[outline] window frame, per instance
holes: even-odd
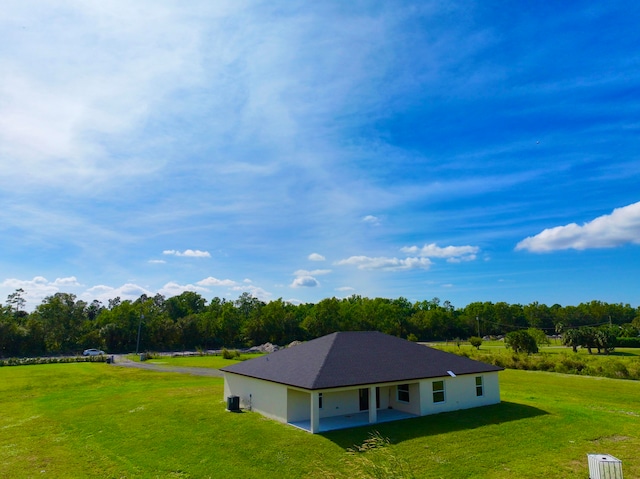
[[[406,403],[410,403],[410,389],[409,384],[404,383],[406,384],[399,384],[396,386],[396,390],[397,394],[396,395],[398,402]]]
[[[438,380],[436,381],[432,381],[432,399],[434,404],[440,403],[444,403],[446,399],[445,388],[445,380]],[[441,388],[436,389],[436,384],[441,384]]]
[[[484,395],[484,380],[482,376],[476,376],[475,379],[476,397],[483,397]]]

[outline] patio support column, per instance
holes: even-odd
[[[369,423],[372,424],[377,422],[377,413],[376,392],[376,388],[376,386],[369,387]]]
[[[315,391],[311,391],[310,420],[310,433],[319,433],[319,425],[320,421],[319,414],[319,394]]]

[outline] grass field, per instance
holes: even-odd
[[[194,367],[213,368],[218,369],[228,365],[237,363],[238,359],[225,359],[221,356],[211,355],[205,355],[201,356],[165,356],[158,358],[147,360],[146,362],[153,364],[182,367]],[[245,360],[255,358],[264,354],[242,354],[239,359],[240,360]],[[134,356],[133,359],[139,359]]]
[[[588,478],[586,453],[608,453],[622,459],[625,478],[640,477],[640,382],[526,371],[508,370],[500,373],[503,404],[488,407],[317,435],[312,435],[266,419],[255,413],[232,414],[224,411],[222,379],[154,372],[99,364],[64,364],[0,368],[0,478],[60,477],[141,478],[216,478],[231,477],[254,478],[357,477],[358,462],[349,461],[346,449],[363,442],[374,429],[391,440],[390,453],[410,466],[417,478]]]
[[[429,345],[439,349],[511,369],[537,370],[542,371],[574,374],[622,379],[640,380],[640,348],[618,348],[609,355],[601,354],[589,354],[587,350],[581,348],[575,353],[569,348],[555,345],[543,346],[537,354],[514,353],[505,347],[503,342],[484,342],[479,350],[467,344],[463,343],[458,346],[453,343],[433,343]]]

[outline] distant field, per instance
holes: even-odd
[[[252,413],[232,414],[224,411],[222,379],[162,373],[98,364],[61,364],[0,369],[0,396],[3,402],[0,417],[0,478],[54,477],[117,478],[168,478],[234,477],[253,478],[356,477],[357,465],[346,463],[346,449],[364,440],[373,429],[392,440],[391,455],[411,465],[415,477],[424,478],[529,479],[547,477],[574,479],[587,476],[586,453],[608,453],[622,459],[625,477],[640,477],[640,382],[512,370],[501,372],[502,404],[494,406],[314,436]]]
[[[550,344],[539,347],[540,352],[554,353],[573,352],[571,348],[563,345],[557,340],[550,340]],[[610,356],[640,356],[640,348],[617,348]],[[504,341],[484,341],[479,349],[498,350],[508,350],[505,346]],[[431,346],[449,350],[458,349],[454,341],[441,341],[439,342],[433,342],[423,343]],[[467,342],[463,342],[459,345],[461,349],[476,349]],[[582,348],[578,348],[578,352],[573,354],[581,354],[588,355],[588,351]],[[597,351],[594,348],[594,353]]]
[[[198,367],[218,369],[231,364],[237,363],[238,359],[228,360],[230,359],[225,359],[221,356],[207,355],[209,356],[187,356],[183,357],[179,356],[175,357],[169,356],[164,356],[160,358],[151,359],[147,361],[147,363],[180,367]],[[261,356],[262,354],[255,354],[242,354],[239,359],[240,360],[245,360]],[[138,359],[134,357],[133,359]]]
[[[430,346],[507,368],[514,369],[533,370],[603,377],[618,379],[640,380],[640,349],[634,348],[617,348],[611,355],[597,354],[595,349],[591,355],[587,350],[580,348],[575,354],[571,348],[553,345],[542,347],[539,353],[528,355],[524,353],[517,354],[506,348],[502,342],[486,342],[482,344],[479,350],[468,344],[463,343],[459,346],[452,342],[446,343],[429,343]]]

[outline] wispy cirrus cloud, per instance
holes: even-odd
[[[163,251],[163,255],[171,255],[179,257],[203,258],[210,258],[211,254],[207,251],[206,251],[188,249],[183,251],[171,250],[167,250]]]
[[[379,218],[373,215],[366,215],[366,216],[362,218],[362,222],[375,226],[379,226],[381,224]]]
[[[526,238],[518,243],[515,249],[539,253],[550,252],[569,249],[582,250],[598,248],[612,248],[622,246],[626,244],[640,244],[640,202],[614,209],[611,214],[603,215],[589,222],[580,225],[573,223],[544,230],[537,235]]]
[[[472,261],[476,259],[480,248],[476,246],[472,246],[468,245],[464,246],[453,246],[439,247],[436,243],[432,243],[422,246],[424,247],[413,246],[401,248],[401,251],[410,254],[416,254],[420,257],[431,258],[443,258],[450,262]]]
[[[353,256],[335,263],[339,265],[355,266],[359,269],[366,270],[374,270],[397,271],[415,269],[428,269],[433,263],[427,258],[419,258],[415,257],[403,258],[378,257],[358,256]]]

